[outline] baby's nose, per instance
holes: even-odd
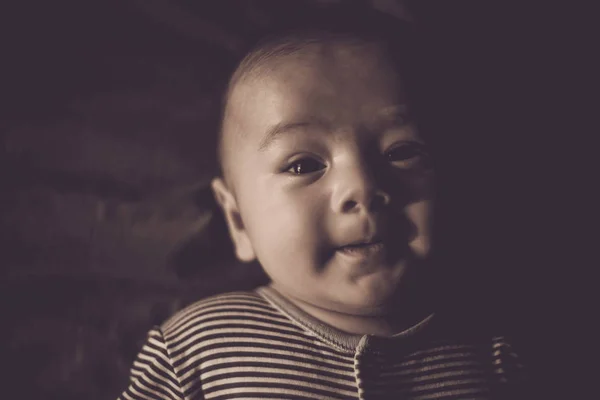
[[[391,199],[390,195],[380,187],[373,172],[361,165],[356,166],[347,166],[343,171],[338,174],[333,197],[332,198],[332,204],[334,211],[338,213],[371,212],[376,212],[386,207],[390,203]]]

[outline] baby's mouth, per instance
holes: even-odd
[[[371,241],[346,245],[339,248],[337,250],[347,255],[359,258],[368,258],[377,255],[383,251],[385,246],[383,242],[379,240]]]

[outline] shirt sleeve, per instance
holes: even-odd
[[[128,387],[117,400],[184,400],[183,391],[176,373],[173,367],[165,341],[162,332],[159,327],[154,327],[148,334],[146,342],[134,361],[130,374],[130,379]]]

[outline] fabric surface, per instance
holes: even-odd
[[[314,322],[312,318],[282,299],[270,288],[262,287],[253,292],[237,292],[215,296],[195,303],[181,311],[159,327],[151,329],[146,343],[133,364],[130,384],[119,399],[235,399],[239,398],[362,399],[402,398],[411,399],[516,398],[518,386],[524,379],[521,364],[504,337],[479,337],[475,335],[441,335],[447,332],[436,323],[435,316],[431,316],[408,330],[389,338],[350,335]]]

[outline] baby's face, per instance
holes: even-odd
[[[268,74],[239,84],[233,92],[224,123],[225,163],[231,189],[228,220],[239,256],[247,260],[256,257],[280,293],[321,308],[356,315],[374,315],[382,312],[402,285],[427,258],[430,250],[430,227],[432,220],[433,175],[423,143],[411,121],[399,79],[387,63],[372,50],[360,50],[338,45],[320,53],[308,52],[277,61]]]

